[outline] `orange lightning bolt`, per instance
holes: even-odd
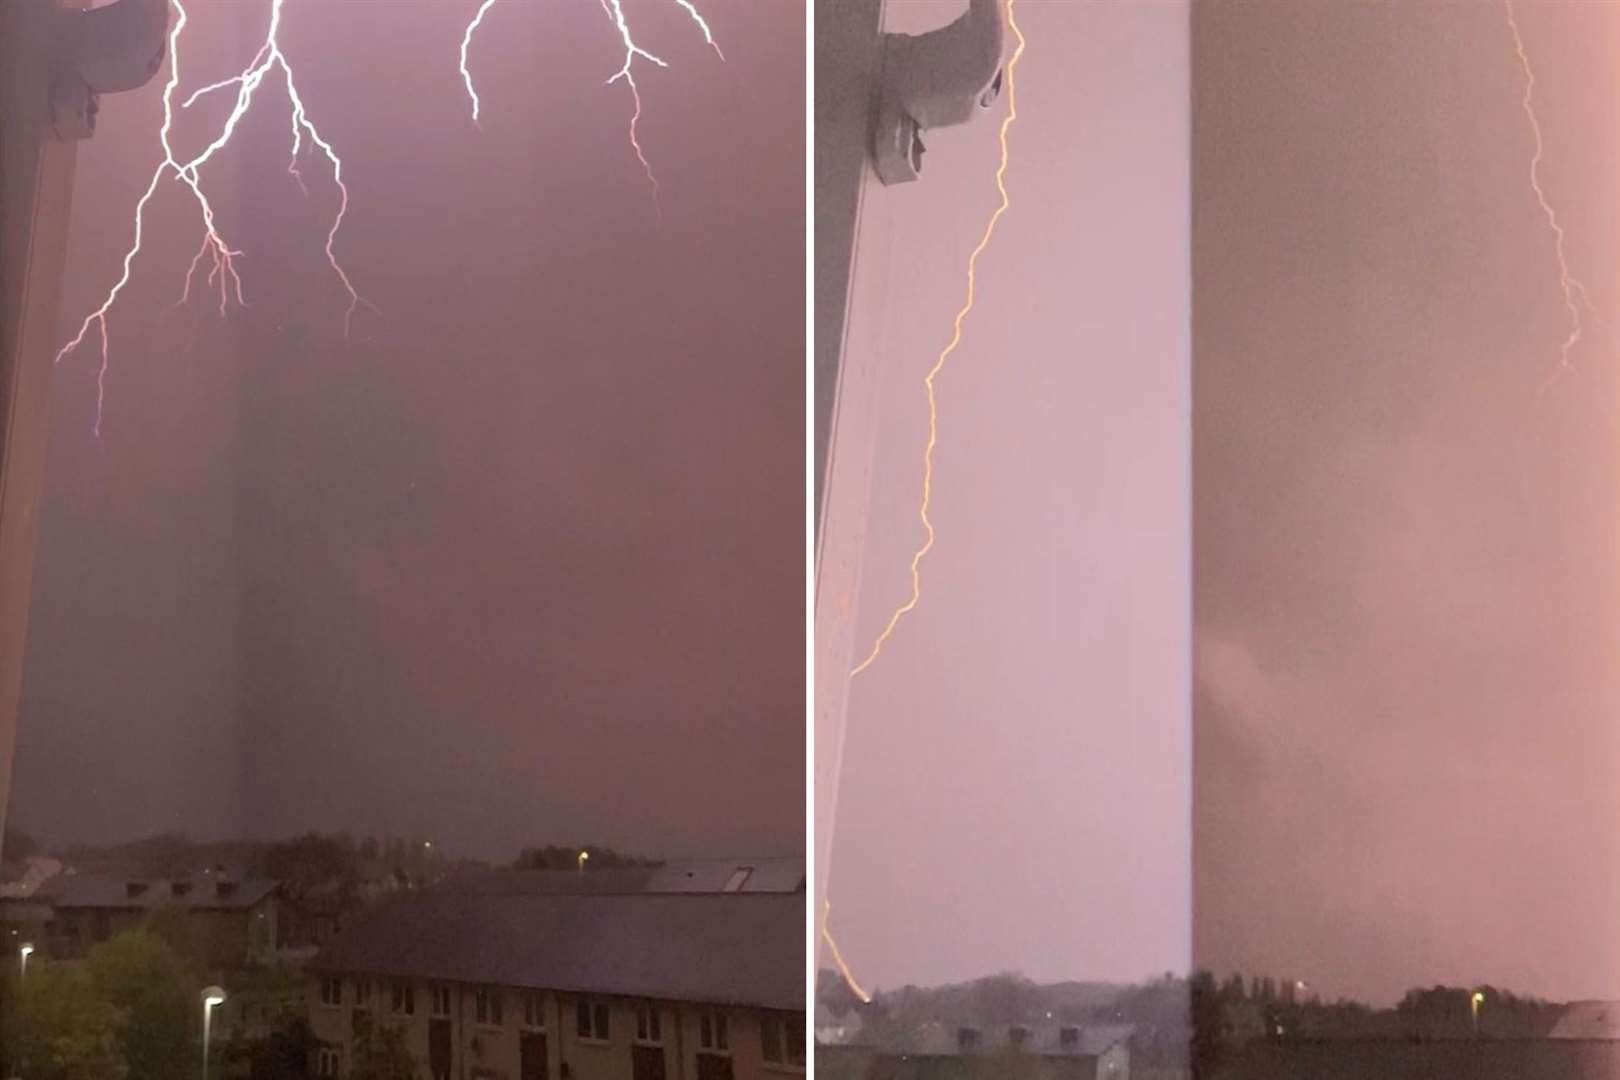
[[[999,130],[1000,162],[995,176],[1001,202],[991,215],[981,238],[969,257],[967,270],[968,288],[965,303],[956,315],[952,338],[939,355],[924,379],[929,409],[929,435],[925,446],[923,492],[918,512],[927,537],[910,562],[912,589],[910,598],[895,610],[864,660],[852,670],[851,677],[858,675],[874,662],[902,617],[917,606],[921,593],[920,564],[935,543],[935,532],[928,513],[932,491],[933,452],[937,442],[937,408],[934,381],[961,342],[963,322],[975,305],[977,261],[991,241],[997,224],[1011,204],[1004,178],[1009,164],[1008,132],[1017,118],[1016,97],[1016,68],[1025,48],[1026,38],[1017,23],[1014,10],[1017,0],[1006,0],[1007,21],[1017,40],[1017,45],[1006,69],[1008,112]],[[821,933],[836,967],[848,988],[863,1002],[871,1002],[871,996],[861,987],[843,956],[830,930],[830,900],[825,902]]]
[[[956,315],[953,335],[925,377],[929,416],[929,431],[925,449],[923,490],[918,513],[927,537],[910,561],[911,596],[893,612],[868,654],[851,672],[852,677],[861,673],[875,661],[902,618],[917,606],[921,595],[920,565],[935,544],[935,531],[929,515],[933,474],[933,456],[938,434],[935,380],[962,339],[962,324],[975,305],[977,261],[990,243],[997,224],[1011,204],[1004,180],[1009,161],[1008,132],[1017,118],[1015,71],[1025,46],[1025,38],[1014,17],[1015,0],[1007,0],[1008,23],[1017,38],[1017,46],[1006,70],[1009,109],[1000,129],[1000,163],[995,177],[1001,198],[968,262],[968,285],[966,301]]]
[[[825,901],[822,923],[822,937],[828,946],[837,970],[850,990],[864,1003],[869,1003],[873,999],[859,984],[844,959],[830,931],[828,924],[830,917],[830,901]]]
[[[1530,184],[1554,238],[1554,245],[1559,271],[1559,282],[1564,305],[1569,315],[1570,329],[1560,348],[1560,368],[1565,372],[1574,372],[1571,354],[1583,337],[1582,305],[1591,308],[1591,301],[1585,285],[1572,275],[1566,255],[1566,232],[1540,184],[1540,167],[1544,154],[1543,136],[1533,103],[1535,77],[1516,17],[1513,0],[1504,0],[1508,24],[1512,34],[1516,53],[1525,77],[1525,87],[1521,105],[1529,123],[1534,141],[1534,152],[1530,164]]]

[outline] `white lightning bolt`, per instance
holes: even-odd
[[[642,115],[643,105],[633,71],[634,63],[638,57],[660,67],[668,67],[666,61],[635,43],[621,0],[599,0],[599,4],[612,23],[625,49],[624,63],[619,70],[606,81],[608,85],[623,80],[631,92],[633,109],[629,124],[630,144],[652,187],[656,216],[662,222],[661,187],[639,140],[639,123]],[[468,54],[474,36],[485,16],[498,0],[483,0],[464,31],[460,49],[460,70],[470,103],[474,125],[478,127],[481,106],[469,65]],[[715,39],[711,28],[692,0],[673,0],[696,25],[707,43],[723,62],[726,57]]]
[[[468,51],[475,33],[489,10],[498,0],[483,0],[465,31],[460,50],[460,69],[472,107],[472,119],[475,126],[479,126],[480,103],[468,65]]]
[[[304,134],[327,156],[341,201],[326,237],[326,255],[349,297],[349,306],[342,319],[346,339],[357,307],[362,303],[377,310],[359,295],[333,250],[349,204],[349,191],[343,182],[343,163],[310,118],[278,38],[284,0],[271,0],[269,29],[252,62],[239,74],[204,87],[187,98],[181,108],[187,108],[201,96],[229,86],[237,87],[236,103],[219,134],[194,157],[182,162],[176,156],[169,137],[174,127],[174,94],[180,83],[180,40],[189,19],[183,0],[170,0],[178,16],[169,34],[169,79],[163,88],[163,124],[157,135],[164,154],[134,209],[134,240],[124,255],[123,271],[99,306],[86,317],[77,334],[56,354],[57,362],[83,344],[93,325],[101,336],[101,366],[96,376],[96,436],[100,438],[109,358],[107,317],[129,280],[144,239],[147,206],[164,178],[171,175],[191,192],[202,218],[203,240],[186,273],[179,302],[188,301],[198,265],[206,258],[214,260],[207,281],[219,286],[219,312],[224,315],[233,294],[238,305],[245,305],[234,259],[241,253],[225,242],[214,219],[214,208],[202,190],[201,170],[230,140],[268,74],[280,67],[292,106],[293,156],[287,170],[303,185],[297,166]]]

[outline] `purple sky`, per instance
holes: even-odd
[[[337,248],[359,288],[382,312],[357,315],[352,345],[342,342],[342,294],[318,248],[336,202],[327,168],[306,163],[307,200],[284,171],[289,136],[285,95],[269,86],[208,183],[241,259],[250,308],[221,324],[206,304],[166,313],[201,234],[173,184],[154,206],[135,280],[116,310],[103,441],[92,438],[95,358],[82,352],[59,367],[13,803],[15,823],[57,839],[113,840],[171,828],[202,836],[315,828],[432,833],[452,849],[503,856],[523,844],[586,839],[670,855],[803,851],[803,215],[804,13],[800,3],[711,0],[700,4],[728,58],[721,63],[676,4],[625,0],[638,42],[671,66],[640,66],[642,142],[663,186],[664,227],[655,229],[651,189],[625,138],[631,103],[623,85],[604,86],[624,52],[596,0],[498,3],[473,46],[484,129],[473,129],[455,55],[473,0],[330,4],[288,0],[284,43],[311,114],[343,156],[353,202]],[[129,234],[129,211],[156,160],[161,78],[138,93],[105,99],[99,135],[82,149],[65,312],[77,319],[112,279]],[[250,58],[270,5],[197,3],[182,47],[187,87],[225,76]],[[189,147],[205,125],[186,114],[177,139]]]
[[[1186,4],[1021,3],[1018,10],[1030,43],[1018,70],[1019,119],[1012,130],[1011,206],[980,266],[980,301],[938,386],[942,420],[932,509],[939,542],[924,565],[923,597],[876,664],[853,682],[829,887],[839,943],[869,990],[1018,970],[1036,978],[1133,978],[1186,966],[1189,955],[1188,326]],[[849,346],[885,356],[870,526],[859,600],[857,650],[862,654],[908,588],[907,561],[923,534],[916,518],[927,412],[921,379],[945,342],[964,293],[966,259],[996,202],[997,129],[1006,103],[971,127],[931,133],[923,180],[905,188],[869,190],[864,230],[887,233],[891,265],[881,280],[857,276],[858,288],[881,289],[888,314],[881,330]],[[961,3],[890,0],[890,29],[914,32],[950,21]]]
[[[1559,343],[1568,332],[1552,238],[1529,184],[1532,137],[1520,105],[1525,85],[1501,4],[1305,4],[1204,4],[1196,38],[1195,248],[1195,523],[1197,639],[1196,957],[1223,976],[1233,970],[1308,980],[1324,993],[1390,1001],[1414,984],[1489,982],[1556,998],[1620,996],[1620,786],[1615,785],[1620,701],[1615,338],[1591,324],[1573,376],[1557,379]],[[1606,319],[1620,297],[1612,244],[1620,222],[1615,5],[1520,3],[1520,22],[1538,77],[1536,101],[1546,139],[1542,183],[1567,228],[1570,266]]]

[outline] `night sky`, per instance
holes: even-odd
[[[343,158],[352,201],[336,252],[368,301],[343,342],[344,295],[319,249],[337,203],[328,166],[305,157],[306,198],[285,171],[290,135],[285,92],[267,84],[230,149],[202,174],[240,259],[249,308],[220,320],[207,299],[169,311],[201,236],[192,207],[171,182],[154,203],[134,280],[115,310],[103,438],[93,437],[96,358],[86,349],[58,367],[11,820],[52,840],[112,841],[172,829],[203,837],[315,830],[430,834],[453,852],[502,857],[526,844],[588,840],[661,855],[802,854],[804,798],[804,11],[800,3],[711,0],[700,5],[727,57],[723,63],[675,3],[624,0],[636,41],[670,65],[638,64],[642,143],[662,185],[663,223],[625,133],[632,105],[624,85],[602,85],[624,60],[617,33],[595,0],[497,3],[472,46],[483,130],[473,128],[456,57],[474,2],[287,2],[283,40],[311,116]],[[82,148],[64,311],[75,324],[112,281],[130,234],[130,211],[155,164],[164,74],[140,92],[104,99],[98,136]],[[269,0],[197,0],[181,48],[183,91],[241,69],[263,35]],[[189,150],[229,111],[228,93],[180,115],[175,141]]]
[[[1502,4],[1303,4],[1268,1],[1201,5],[1195,31],[1194,279],[1196,651],[1195,956],[1223,978],[1232,971],[1308,980],[1322,993],[1389,1002],[1413,985],[1489,983],[1559,999],[1619,995],[1620,789],[1614,782],[1620,739],[1620,579],[1616,579],[1617,347],[1611,331],[1591,322],[1572,375],[1559,376],[1558,346],[1568,332],[1552,235],[1529,185],[1533,138],[1520,104],[1525,85]],[[1620,222],[1615,5],[1520,3],[1520,25],[1538,77],[1535,101],[1546,140],[1541,181],[1568,232],[1569,263],[1606,319],[1620,297],[1612,244]]]

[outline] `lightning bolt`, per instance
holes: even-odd
[[[1513,0],[1504,0],[1507,21],[1512,35],[1516,54],[1525,77],[1525,86],[1521,104],[1533,136],[1534,150],[1529,169],[1530,186],[1553,234],[1562,300],[1569,317],[1569,330],[1560,347],[1559,366],[1563,373],[1574,373],[1572,353],[1583,337],[1582,307],[1591,310],[1593,306],[1586,286],[1571,273],[1566,251],[1566,232],[1540,184],[1540,168],[1544,153],[1543,136],[1533,102],[1535,77],[1516,16]]]
[[[955,316],[953,335],[925,376],[924,382],[928,405],[928,435],[925,447],[922,494],[918,514],[927,536],[910,561],[911,596],[896,608],[864,659],[851,670],[851,677],[858,675],[873,664],[903,617],[917,607],[921,597],[921,563],[935,545],[936,533],[929,515],[933,477],[933,456],[938,438],[938,419],[935,380],[961,342],[963,322],[975,306],[977,262],[990,243],[1000,219],[1011,205],[1004,178],[1009,164],[1008,132],[1017,118],[1015,72],[1027,42],[1014,16],[1015,0],[1007,0],[1008,24],[1017,37],[1017,45],[1006,70],[1009,109],[999,132],[1000,161],[995,178],[1001,201],[991,215],[980,240],[968,259],[966,300]]]
[[[474,35],[487,12],[495,4],[497,0],[483,0],[465,31],[460,50],[460,70],[471,102],[472,118],[475,127],[479,125],[480,101],[475,89],[473,79],[468,66],[468,51]]]
[[[935,380],[961,341],[963,322],[975,306],[978,260],[992,240],[997,224],[1011,205],[1004,178],[1009,165],[1009,132],[1017,117],[1016,90],[1016,70],[1025,49],[1026,38],[1017,21],[1015,12],[1016,0],[1006,0],[1007,22],[1018,43],[1006,68],[1008,112],[1001,125],[998,135],[1000,158],[995,176],[1000,199],[967,263],[967,298],[955,316],[952,338],[938,356],[924,378],[929,411],[929,432],[925,447],[923,490],[918,512],[927,537],[910,561],[911,597],[893,612],[865,658],[851,670],[852,679],[874,663],[902,617],[917,607],[921,594],[920,564],[935,544],[935,531],[929,515],[933,473],[933,453],[937,443],[938,433]],[[871,997],[858,982],[829,931],[830,900],[825,900],[821,935],[846,986],[863,1002],[871,1002]]]
[[[634,63],[639,58],[665,69],[669,63],[635,43],[621,0],[597,0],[613,25],[626,51],[622,67],[605,81],[608,86],[622,80],[629,89],[633,105],[628,131],[630,145],[652,188],[655,212],[660,225],[662,221],[661,186],[639,140],[639,124],[643,110],[643,104],[633,72]],[[478,127],[480,102],[468,64],[468,53],[472,40],[484,17],[497,0],[483,0],[461,39],[460,70],[470,100],[474,125]],[[707,43],[723,62],[725,57],[708,24],[692,0],[673,0],[696,25]]]
[[[829,925],[831,908],[830,901],[824,901],[821,936],[828,946],[836,967],[847,986],[863,1003],[870,1003],[872,998],[859,984],[844,959],[831,933]]]
[[[615,24],[626,50],[624,62],[620,70],[605,81],[608,86],[622,79],[629,88],[634,106],[629,125],[629,141],[652,186],[655,212],[661,224],[662,218],[659,183],[639,141],[638,126],[642,111],[642,102],[633,73],[633,65],[636,58],[641,57],[660,67],[668,67],[665,61],[635,44],[621,6],[621,0],[599,0],[603,10]]]
[[[203,228],[203,240],[185,275],[179,304],[189,301],[195,274],[205,259],[212,262],[206,282],[219,288],[219,313],[225,316],[232,295],[239,306],[246,306],[234,259],[242,253],[228,245],[218,229],[214,210],[201,185],[200,170],[230,141],[265,79],[279,67],[291,106],[292,151],[288,171],[303,186],[303,179],[297,166],[305,135],[330,161],[341,201],[325,240],[325,255],[350,299],[344,318],[345,338],[349,335],[354,312],[362,304],[377,310],[360,296],[335,254],[334,245],[348,208],[349,194],[342,178],[342,161],[311,120],[298,91],[294,74],[280,46],[278,37],[285,0],[271,0],[271,15],[266,38],[250,64],[239,74],[196,90],[180,105],[187,109],[200,97],[233,86],[238,88],[235,105],[218,134],[195,156],[182,162],[170,142],[174,121],[174,96],[180,84],[180,42],[189,16],[182,0],[169,0],[178,14],[169,37],[170,73],[162,94],[163,120],[158,136],[163,155],[133,212],[133,242],[123,258],[121,274],[98,307],[86,317],[75,336],[56,354],[57,363],[82,345],[93,326],[98,330],[101,362],[97,378],[97,408],[94,432],[99,439],[105,399],[105,380],[110,362],[108,315],[132,276],[134,261],[143,248],[146,208],[167,176],[182,184],[196,200]]]

